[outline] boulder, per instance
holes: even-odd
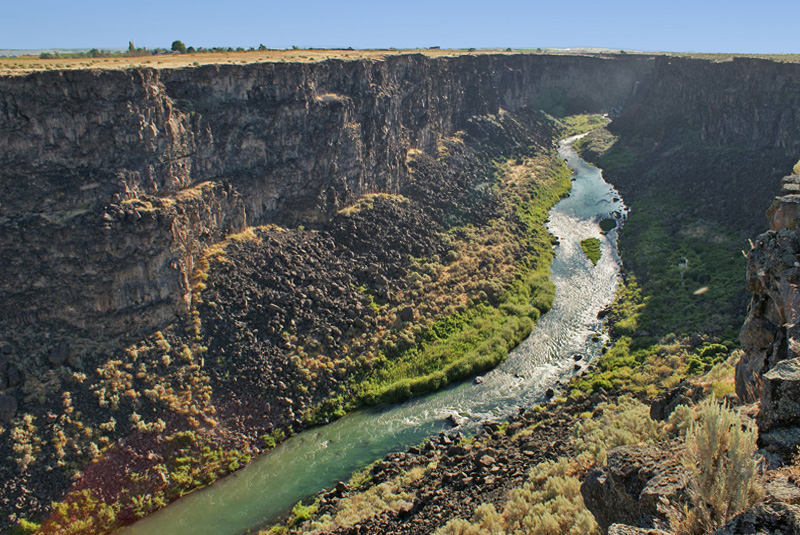
[[[454,427],[457,427],[467,422],[469,419],[460,415],[454,412],[447,416],[446,421],[449,424]]]
[[[59,366],[65,363],[69,359],[70,355],[69,347],[62,344],[51,348],[48,355],[48,361],[55,366]]]
[[[614,524],[608,528],[608,535],[669,535],[668,532],[658,529],[652,529],[642,528],[621,524]]]
[[[736,367],[736,393],[743,402],[750,403],[758,400],[762,397],[761,376],[783,360],[800,357],[800,235],[794,228],[795,220],[793,216],[788,218],[780,217],[774,221],[773,229],[759,236],[748,255],[746,282],[747,290],[753,294],[748,309],[748,317],[740,333],[741,346],[744,353]],[[777,198],[769,217],[780,212],[780,205],[785,200],[795,211],[797,198]]]
[[[778,427],[800,426],[800,358],[779,361],[773,368],[762,376],[762,395],[760,411],[758,418],[759,428],[765,431]]]
[[[400,317],[401,321],[408,322],[413,321],[414,317],[414,310],[413,308],[409,306],[402,309],[400,313]]]
[[[778,455],[787,460],[791,460],[795,455],[800,444],[800,427],[783,427],[760,433],[759,438],[759,442],[766,452]]]
[[[679,507],[687,501],[689,476],[678,461],[679,451],[678,446],[663,450],[650,446],[621,446],[608,452],[607,467],[591,470],[580,489],[586,506],[592,513],[603,532],[610,533],[610,527],[616,523],[643,528],[663,528],[668,526],[667,511],[674,506]]]
[[[662,393],[653,400],[650,407],[650,418],[657,421],[665,421],[678,406],[685,405],[693,405],[699,393],[685,384],[682,384],[678,386]]]
[[[0,392],[8,387],[8,379],[7,375],[8,363],[8,359],[6,355],[0,352]]]
[[[7,387],[13,387],[17,386],[21,383],[22,379],[22,375],[18,367],[14,364],[10,364],[6,373],[7,381]]]
[[[764,504],[759,505],[736,516],[714,533],[714,535],[777,534],[796,535],[800,534],[800,506],[770,501]]]
[[[791,482],[787,476],[779,476],[767,482],[765,486],[767,495],[771,500],[792,505],[800,505],[800,489],[795,483]]]
[[[0,422],[8,422],[16,415],[18,404],[16,397],[4,394],[5,395],[0,395]]]
[[[775,477],[769,478],[765,485],[765,499],[758,505],[738,515],[717,531],[714,535],[730,535],[767,533],[772,534],[800,534],[800,489],[793,481],[793,477],[782,474]]]
[[[787,228],[792,229],[797,228],[797,221],[800,214],[800,196],[790,189],[798,185],[787,182],[783,189],[782,193],[787,192],[783,196],[775,199],[767,211],[767,217],[770,223],[771,230],[776,231]],[[785,180],[791,177],[785,177]]]
[[[482,455],[478,461],[478,464],[484,467],[489,467],[493,466],[496,462],[495,458],[490,455]]]

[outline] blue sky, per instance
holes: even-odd
[[[168,48],[176,38],[191,46],[228,46],[309,47],[400,48],[440,46],[444,48],[491,47],[533,48],[603,47],[614,49],[713,52],[800,53],[800,0],[722,1],[714,0],[632,1],[572,0],[522,1],[518,0],[441,2],[413,0],[395,2],[291,0],[278,1],[222,0],[169,1],[137,0],[70,1],[0,0],[0,49],[59,48],[125,48],[130,40],[137,46]]]

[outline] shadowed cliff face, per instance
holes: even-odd
[[[86,71],[52,72],[0,80],[0,231],[0,252],[11,261],[0,267],[0,294],[12,313],[3,315],[2,328],[23,331],[43,325],[72,339],[77,329],[86,338],[105,339],[163,325],[187,310],[191,297],[188,283],[199,251],[230,233],[267,222],[315,225],[367,192],[398,192],[407,181],[406,155],[411,148],[435,154],[440,139],[462,128],[471,116],[531,106],[569,111],[606,109],[623,101],[637,81],[646,77],[652,62],[647,59],[522,56],[468,57],[441,59],[406,56],[379,61],[331,61],[315,64],[226,65],[174,70]]]
[[[621,138],[617,149],[623,161],[635,153],[647,166],[634,166],[625,172],[615,173],[615,182],[626,200],[661,193],[667,183],[672,185],[670,192],[692,207],[692,215],[718,222],[748,238],[759,233],[764,229],[763,216],[779,186],[780,179],[797,159],[800,147],[800,69],[794,64],[739,58],[722,63],[661,57],[655,60],[650,81],[637,86],[636,94],[610,126],[610,130]]]
[[[781,180],[800,154],[800,72],[796,65],[742,58],[720,63],[696,60],[661,57],[655,59],[650,81],[641,83],[605,131],[596,129],[583,140],[583,155],[599,165],[632,210],[619,247],[627,270],[635,275],[645,292],[652,296],[638,324],[641,333],[657,337],[670,333],[701,332],[734,340],[745,314],[747,297],[742,284],[744,264],[740,250],[747,248],[747,239],[764,231],[764,216]]]
[[[615,127],[658,140],[677,127],[698,131],[700,140],[709,144],[739,148],[774,147],[797,151],[800,145],[797,134],[800,123],[796,111],[800,101],[800,68],[795,64],[748,58],[736,58],[729,62],[717,63],[701,60],[660,57],[655,59],[650,82],[637,85],[636,95],[616,122]]]

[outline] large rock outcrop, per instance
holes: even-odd
[[[786,420],[775,412],[783,382],[790,379],[793,360],[800,357],[800,240],[797,230],[798,215],[796,190],[800,184],[800,176],[792,175],[783,180],[782,195],[776,198],[769,210],[770,230],[758,237],[749,253],[746,284],[752,295],[747,318],[741,330],[740,338],[745,354],[736,366],[736,389],[738,397],[747,402],[762,400],[761,428],[768,429]]]
[[[736,367],[736,392],[739,397],[748,402],[759,401],[758,425],[761,432],[760,441],[764,448],[789,460],[793,457],[800,442],[800,234],[798,230],[800,175],[796,174],[783,178],[781,195],[775,199],[767,214],[770,222],[770,230],[759,236],[748,256],[747,288],[752,294],[748,315],[740,335],[741,342],[744,353]]]
[[[679,445],[663,449],[653,446],[623,446],[615,448],[608,453],[606,466],[592,470],[587,476],[581,487],[581,493],[587,508],[591,511],[604,533],[626,533],[618,526],[612,531],[611,526],[620,525],[651,529],[669,529],[668,509],[687,502],[687,486],[690,478],[680,463],[678,453]]]

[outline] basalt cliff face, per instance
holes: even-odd
[[[747,288],[752,294],[747,317],[740,336],[745,354],[739,362],[736,371],[736,391],[740,398],[749,401],[760,401],[759,427],[767,434],[761,436],[791,451],[798,441],[800,419],[797,371],[800,364],[800,333],[798,329],[800,309],[800,242],[797,229],[800,194],[800,176],[795,174],[784,178],[780,197],[776,197],[768,212],[770,230],[758,237],[748,255]]]
[[[661,57],[655,61],[650,82],[638,84],[635,93],[608,128],[620,138],[618,157],[626,168],[617,173],[608,165],[615,184],[627,201],[667,193],[683,202],[688,215],[710,220],[741,234],[745,239],[763,231],[763,214],[769,205],[781,178],[794,163],[800,150],[800,71],[797,65],[749,58],[738,58],[722,63]],[[634,155],[643,165],[626,166],[628,158]]]
[[[645,136],[655,152],[671,136],[695,132],[703,143],[735,149],[741,147],[778,151],[789,160],[799,147],[800,70],[796,65],[743,58],[723,63],[662,57],[556,57],[521,55],[434,59],[408,55],[379,61],[330,61],[314,64],[223,65],[171,70],[89,71],[52,72],[0,79],[0,160],[2,184],[0,249],[7,260],[0,269],[0,293],[7,308],[1,328],[19,330],[36,324],[97,340],[160,326],[187,310],[191,297],[188,283],[199,251],[232,232],[269,222],[314,225],[366,192],[397,192],[407,180],[406,155],[411,148],[434,154],[439,140],[463,127],[469,117],[529,106],[559,112],[608,110],[626,104],[614,125],[616,131]],[[769,181],[736,177],[728,182],[692,180],[684,190],[689,197],[717,191],[728,213],[761,213],[775,186]],[[624,194],[641,187],[623,175],[620,179]]]
[[[553,101],[576,110],[600,110],[620,103],[651,68],[647,59],[554,58],[529,56],[473,57],[433,60],[416,55],[377,61],[215,66],[173,70],[89,71],[50,72],[0,80],[0,166],[3,170],[0,245],[5,262],[0,270],[0,289],[5,307],[1,328],[18,331],[45,323],[54,337],[48,345],[58,346],[59,330],[97,340],[160,326],[187,310],[190,300],[189,280],[199,251],[230,233],[249,226],[273,222],[314,225],[367,192],[397,192],[407,179],[406,154],[412,148],[434,154],[439,140],[463,127],[469,117]]]

